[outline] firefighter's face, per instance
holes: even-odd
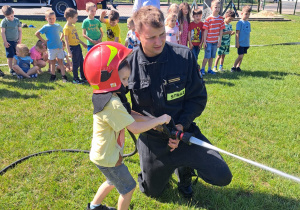
[[[153,26],[143,25],[140,32],[137,32],[136,30],[136,35],[141,42],[142,46],[144,52],[147,57],[153,57],[159,55],[162,51],[164,47],[166,39],[165,27],[157,28],[151,27]]]

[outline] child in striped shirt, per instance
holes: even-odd
[[[220,2],[217,0],[213,0],[211,3],[212,15],[208,17],[205,21],[203,28],[205,31],[204,30],[203,41],[204,39],[203,45],[205,49],[205,53],[202,65],[201,71],[202,75],[205,75],[205,67],[208,60],[208,73],[211,74],[216,74],[212,69],[212,65],[214,57],[215,59],[217,48],[221,47],[221,42],[223,33],[223,29],[225,29],[224,21],[222,16],[219,15],[220,9]]]

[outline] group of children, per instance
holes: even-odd
[[[227,11],[224,18],[219,15],[220,9],[220,2],[217,0],[211,1],[211,7],[212,15],[206,18],[205,23],[201,22],[202,16],[202,9],[194,9],[192,13],[193,21],[190,20],[191,9],[188,3],[184,2],[179,5],[173,3],[170,7],[165,21],[166,39],[167,41],[187,46],[192,50],[194,57],[198,60],[200,49],[203,47],[205,51],[204,57],[200,71],[205,76],[205,67],[208,61],[208,69],[207,73],[214,74],[219,70],[220,72],[224,71],[223,67],[225,56],[229,54],[231,36],[235,34],[230,23],[235,17],[235,13],[231,10]],[[242,15],[241,20],[239,20],[236,26],[236,46],[238,49],[238,57],[230,71],[235,72],[240,72],[241,70],[240,66],[243,58],[243,55],[246,54],[250,44],[249,44],[251,28],[248,20],[251,12],[251,7],[245,6],[242,10]],[[218,55],[213,69],[212,67],[213,60],[216,56],[216,52]],[[219,69],[216,68],[220,60]]]
[[[50,9],[45,12],[45,18],[48,23],[35,33],[38,39],[37,44],[30,49],[24,44],[21,44],[22,40],[22,29],[20,21],[14,17],[14,10],[8,5],[2,7],[2,11],[5,17],[0,24],[1,32],[6,52],[7,61],[10,72],[14,77],[16,74],[19,79],[26,78],[37,77],[38,74],[42,73],[42,69],[49,63],[50,81],[56,81],[56,69],[61,72],[63,82],[67,82],[66,70],[73,72],[73,84],[81,84],[87,82],[83,70],[83,64],[84,60],[82,52],[81,45],[89,50],[95,45],[102,42],[103,32],[101,22],[105,24],[107,28],[107,41],[115,41],[121,43],[120,30],[118,23],[119,21],[119,14],[115,11],[111,11],[107,19],[105,19],[106,11],[103,11],[99,20],[95,18],[97,7],[93,2],[86,3],[86,10],[89,16],[82,22],[82,35],[87,41],[87,45],[80,39],[74,24],[78,21],[78,14],[76,10],[72,8],[66,8],[64,16],[67,21],[63,29],[56,21],[56,14]],[[134,25],[130,23],[131,32],[126,39],[129,48],[138,45],[137,39],[134,33]],[[0,71],[0,76],[4,76],[4,72]],[[45,33],[46,39],[41,36]],[[80,75],[77,74],[79,69]],[[66,47],[66,53],[64,50]]]

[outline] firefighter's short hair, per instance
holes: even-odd
[[[133,18],[135,25],[136,31],[138,31],[140,33],[142,30],[143,25],[148,25],[154,28],[159,28],[164,27],[164,16],[162,12],[157,8],[153,6],[145,6],[141,8],[133,14]]]

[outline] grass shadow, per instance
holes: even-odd
[[[35,94],[28,95],[26,94],[23,95],[16,91],[12,91],[5,89],[0,89],[0,99],[5,98],[21,98],[25,99],[34,98],[39,98],[39,96]]]
[[[164,191],[161,197],[157,199],[159,201],[163,203],[173,203],[181,205],[187,205],[191,208],[218,209],[271,209],[287,209],[291,210],[295,209],[300,209],[300,204],[299,200],[291,198],[284,197],[279,195],[274,195],[266,193],[260,192],[254,192],[250,189],[246,191],[244,188],[236,189],[237,188],[224,187],[224,188],[208,185],[205,186],[198,182],[197,184],[192,186],[194,193],[193,197],[190,199],[183,198],[183,196],[178,192],[177,188],[173,188],[172,186],[176,186],[177,181],[171,178],[170,182],[174,182],[166,189]]]
[[[55,82],[49,82],[50,74],[43,73],[43,74],[38,76],[38,78],[23,79],[19,79],[15,76],[5,75],[2,80],[1,83],[6,85],[9,86],[16,87],[24,89],[41,90],[41,89],[48,90],[53,90],[56,88],[52,85],[54,84],[57,86],[62,87],[62,85],[58,83],[60,81],[61,75],[62,74],[57,74],[57,81]],[[73,78],[69,75],[71,74],[66,73],[67,77],[69,78],[69,82],[73,82],[70,79]]]
[[[227,71],[223,73],[218,73],[215,75],[206,75],[204,76],[204,80],[206,84],[218,84],[230,86],[234,86],[234,83],[229,82],[225,81],[220,81],[220,79],[231,80],[237,80],[243,77],[251,77],[262,78],[266,78],[274,80],[282,80],[287,76],[291,75],[300,76],[300,74],[296,73],[290,73],[275,71],[267,71],[255,70],[257,71],[244,70],[241,72],[235,72],[233,73],[228,70],[229,71]]]

